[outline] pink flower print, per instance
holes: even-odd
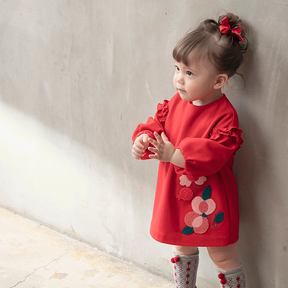
[[[185,224],[187,225],[186,230],[185,227],[182,231],[182,233],[188,235],[193,233],[194,232],[198,234],[202,234],[206,232],[207,231],[209,227],[209,223],[208,219],[201,216],[193,211],[192,211],[188,213],[187,213],[184,219]]]
[[[211,199],[203,200],[203,198],[199,196],[198,196],[194,198],[191,203],[192,209],[198,214],[204,216],[202,217],[206,217],[214,212],[216,208],[216,204],[213,199]]]
[[[192,181],[188,180],[187,176],[185,175],[183,175],[179,177],[180,181],[180,185],[183,186],[190,187],[192,183]]]
[[[204,176],[200,176],[202,177],[199,177],[197,181],[195,181],[195,184],[199,185],[203,185],[207,180],[208,179]]]
[[[196,183],[198,185],[203,185],[207,180],[208,179],[204,176],[202,176],[198,178],[194,178],[190,180],[189,180],[187,175],[181,175],[179,178],[181,187],[182,186],[184,186],[181,190],[176,192],[176,197],[178,200],[191,201],[193,198],[194,193],[192,192],[196,189],[202,189],[202,187],[198,187],[194,184]],[[192,189],[191,184],[193,184],[194,188],[195,189]]]
[[[193,233],[202,234],[206,232],[209,228],[209,224],[208,215],[211,215],[216,209],[216,204],[214,200],[210,198],[211,196],[211,188],[209,184],[204,190],[201,197],[197,196],[191,201],[192,211],[187,213],[184,219],[185,224],[188,225],[182,230],[182,234],[189,235]],[[215,223],[222,223],[225,213],[221,212],[214,217]],[[214,228],[217,226],[213,227]]]
[[[216,207],[216,204],[213,199],[202,200],[204,199],[200,196],[196,196],[192,201],[192,203],[191,203],[193,211],[186,214],[184,221],[186,225],[193,228],[194,232],[198,234],[202,234],[206,232],[208,230],[209,226],[209,222],[207,216],[211,214],[215,211]]]

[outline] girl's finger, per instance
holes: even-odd
[[[156,154],[158,151],[158,149],[151,147],[149,147],[148,150]]]
[[[132,154],[138,157],[141,157],[145,154],[143,154],[143,150],[138,151],[134,149],[132,149]]]
[[[139,148],[142,149],[145,147],[140,143],[138,142],[139,143],[134,143],[134,146]]]
[[[134,147],[133,148],[133,149],[135,152],[140,154],[141,152],[141,155],[144,151],[145,150],[136,146]]]
[[[165,133],[163,132],[162,131],[161,136],[164,142],[166,141],[170,141],[169,140]]]
[[[149,143],[150,143],[157,148],[158,148],[159,145],[160,144],[153,139],[151,138],[148,139]]]
[[[156,132],[154,132],[154,135],[157,140],[158,143],[163,143],[163,141],[159,134]]]
[[[138,155],[140,154],[134,152],[133,150],[132,153],[132,154],[134,158],[138,160],[139,159],[141,159],[142,155]]]
[[[151,154],[150,153],[149,158],[159,160],[159,155],[157,154]]]

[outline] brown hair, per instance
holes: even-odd
[[[234,75],[243,61],[243,54],[248,50],[248,41],[245,35],[246,33],[246,29],[243,24],[243,21],[237,16],[231,13],[226,13],[228,14],[219,17],[217,22],[212,19],[208,19],[201,22],[196,29],[187,34],[178,42],[173,51],[173,58],[178,62],[183,62],[187,67],[191,59],[191,52],[197,52],[192,57],[199,59],[207,54],[210,61],[219,72],[226,74],[230,77]],[[222,34],[219,29],[222,19],[226,17],[228,18],[231,29],[238,27],[241,29],[241,35],[244,40],[242,43],[238,36],[230,31],[228,34]]]

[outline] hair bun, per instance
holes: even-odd
[[[228,14],[219,17],[218,21],[211,19],[206,19],[199,23],[199,25],[193,30],[186,34],[183,38],[179,40],[173,51],[173,58],[178,62],[182,62],[187,66],[193,61],[200,61],[207,58],[214,66],[218,72],[226,74],[230,77],[237,73],[237,70],[243,61],[243,53],[248,49],[248,41],[245,35],[246,29],[244,28],[244,24],[240,18],[231,13],[226,13]],[[221,22],[225,17],[225,20],[223,24]]]
[[[231,29],[240,27],[241,31],[240,34],[244,41],[239,43],[241,47],[241,52],[244,53],[247,51],[248,47],[248,42],[246,36],[246,29],[244,23],[239,17],[232,13],[228,13],[225,15],[223,15],[218,18],[218,26],[222,25],[222,21],[226,16],[228,20],[231,28]],[[228,37],[234,37],[232,38],[238,41],[236,42],[242,41],[237,35],[233,33],[225,34],[230,36]]]

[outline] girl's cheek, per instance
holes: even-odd
[[[176,90],[176,78],[174,74],[173,80],[173,84]]]

